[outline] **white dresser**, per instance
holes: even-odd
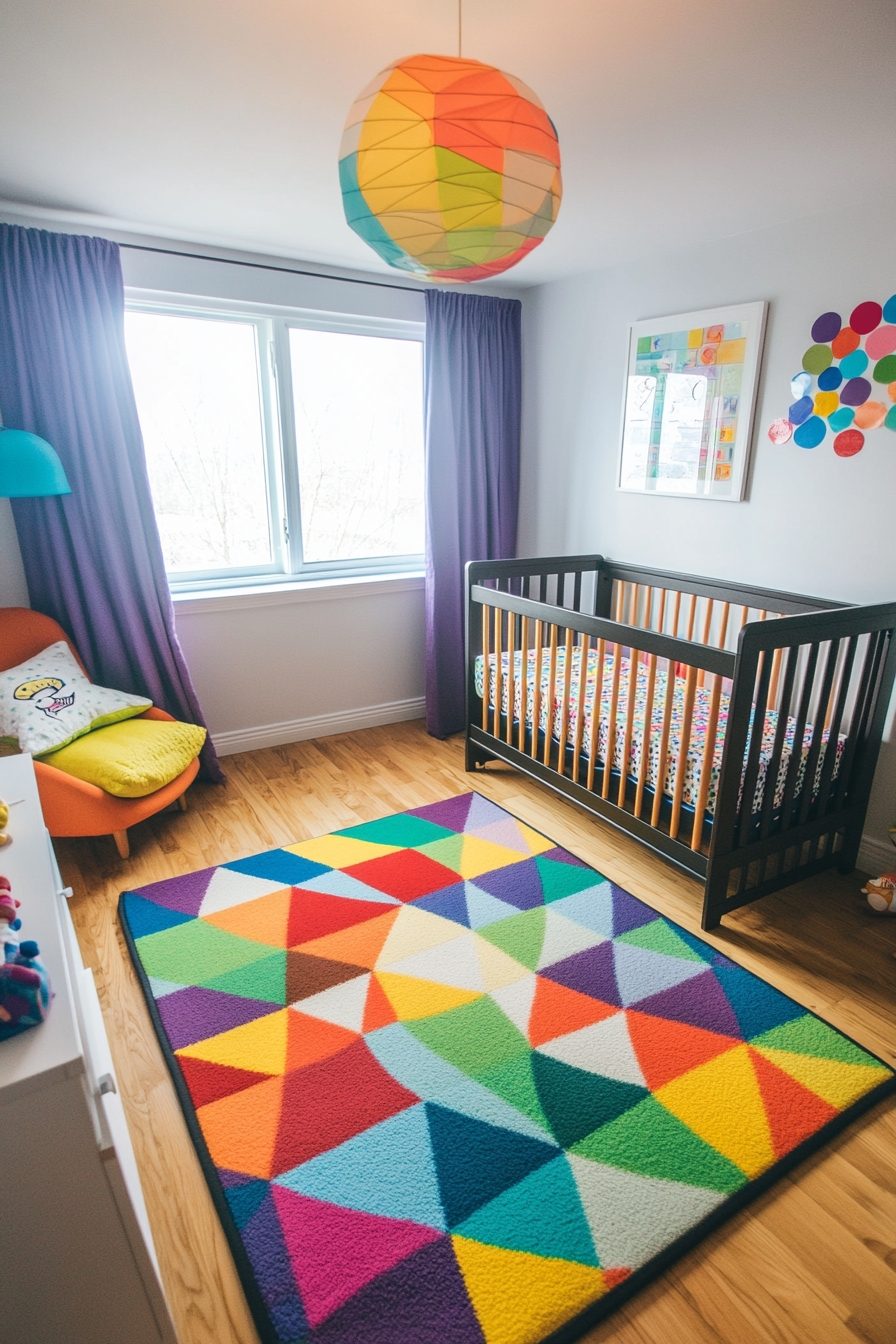
[[[0,1338],[22,1344],[176,1344],[176,1336],[161,1287],[147,1215],[92,974],[83,966],[48,833],[45,829],[30,755],[0,759],[0,797],[11,803],[9,826],[12,843],[0,848],[0,872],[10,879],[14,896],[21,901],[22,938],[37,940],[56,995],[46,1022],[0,1044]]]

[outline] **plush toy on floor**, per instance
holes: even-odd
[[[862,887],[862,893],[867,896],[868,903],[875,912],[883,914],[896,914],[896,873],[888,873],[869,880],[866,887]]]
[[[20,903],[12,896],[9,880],[0,875],[0,948],[2,955],[0,962],[0,1041],[45,1021],[49,1008],[52,994],[46,969],[40,960],[38,944],[32,940],[19,942],[17,933],[22,924],[17,912]]]

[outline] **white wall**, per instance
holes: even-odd
[[[817,450],[773,446],[765,435],[768,425],[791,405],[789,381],[799,369],[814,318],[832,308],[847,317],[858,302],[875,297],[881,303],[896,290],[892,205],[855,204],[850,208],[680,252],[559,281],[528,291],[524,332],[524,430],[520,554],[600,552],[611,558],[851,601],[866,602],[896,599],[893,509],[896,498],[896,435],[884,428],[867,434],[865,449],[853,459],[839,459],[833,452],[831,434]],[[616,491],[615,484],[629,322],[758,298],[771,301],[755,424],[753,466],[747,502],[737,504],[640,496]],[[868,836],[881,841],[880,859],[887,859],[886,828],[896,816],[896,744],[885,742],[868,821]],[[657,227],[661,232],[662,204],[657,202]]]

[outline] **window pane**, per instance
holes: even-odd
[[[293,328],[289,330],[301,499],[304,561],[308,562],[420,554],[424,545],[423,474],[422,342]]]
[[[255,325],[247,323],[134,311],[127,311],[125,322],[128,354],[145,444],[150,483],[168,571],[188,571],[270,564],[272,559]]]

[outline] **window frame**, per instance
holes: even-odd
[[[161,292],[128,287],[125,291],[125,310],[163,315],[251,323],[255,328],[260,418],[263,439],[266,489],[272,561],[267,565],[166,572],[172,596],[274,585],[294,585],[354,578],[423,573],[424,553],[312,562],[304,561],[300,483],[293,395],[293,379],[289,332],[291,327],[414,341],[424,350],[425,324],[417,321]]]

